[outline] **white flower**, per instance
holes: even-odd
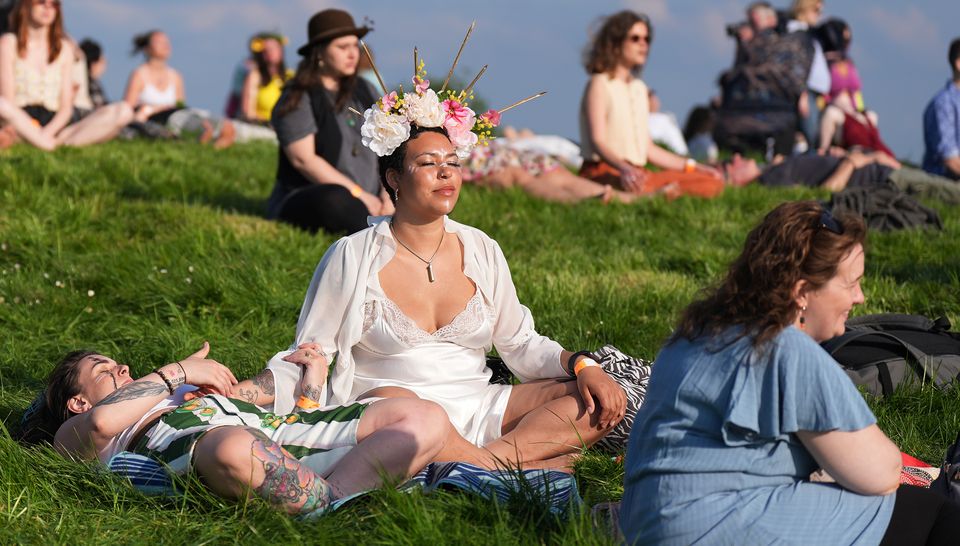
[[[87,291],[87,296],[90,297],[94,297],[95,295],[95,291],[91,289]]]
[[[409,93],[404,96],[405,108],[405,112],[408,120],[420,127],[438,127],[444,124],[445,117],[445,113],[437,95],[432,89],[428,89],[422,96],[415,93]]]
[[[470,156],[471,152],[478,142],[478,136],[470,130],[462,133],[457,134],[456,137],[451,136],[451,142],[455,147],[456,153],[459,159],[465,160]]]
[[[405,116],[385,113],[378,108],[369,108],[364,113],[364,122],[361,128],[361,140],[363,145],[369,148],[381,157],[389,155],[399,146],[410,137],[410,125]]]

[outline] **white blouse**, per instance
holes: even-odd
[[[281,359],[302,343],[317,342],[329,357],[337,356],[323,393],[322,405],[343,404],[349,402],[354,383],[355,366],[351,349],[360,341],[364,329],[365,305],[370,280],[395,256],[397,246],[389,227],[389,216],[369,219],[371,227],[339,240],[328,249],[316,269],[305,298],[298,322],[295,340],[288,350],[277,353],[268,363],[276,382],[274,412],[291,412],[299,393],[300,368]],[[456,234],[463,246],[464,274],[474,281],[481,296],[492,308],[493,330],[492,343],[507,366],[521,381],[565,377],[567,373],[560,361],[561,345],[536,332],[531,312],[519,302],[506,260],[498,244],[483,232],[444,217],[444,227],[448,233]]]

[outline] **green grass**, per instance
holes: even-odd
[[[258,372],[269,356],[291,342],[303,295],[316,263],[334,236],[310,235],[261,219],[262,205],[271,188],[276,158],[273,147],[244,144],[220,153],[188,143],[131,142],[47,154],[20,147],[0,154],[0,419],[9,429],[29,402],[55,361],[68,350],[89,346],[130,364],[138,375],[195,350],[204,339],[212,342],[212,356],[244,376]],[[714,281],[737,252],[749,227],[776,204],[791,199],[825,196],[810,190],[775,191],[751,186],[710,201],[683,199],[669,203],[658,199],[627,206],[586,203],[576,206],[540,203],[517,191],[465,190],[453,217],[484,230],[499,241],[509,260],[522,302],[532,309],[539,330],[570,348],[594,348],[609,342],[638,357],[653,358],[680,310],[702,287]],[[24,450],[0,430],[0,543],[217,543],[267,541],[278,543],[610,543],[612,539],[592,526],[586,513],[558,521],[530,502],[501,506],[480,499],[453,494],[411,495],[383,490],[319,522],[300,523],[255,503],[227,504],[193,486],[181,500],[148,499],[94,468],[63,461],[48,450]],[[960,324],[960,223],[956,210],[930,203],[943,214],[945,231],[870,235],[865,287],[868,302],[855,313],[903,312],[942,316]],[[936,463],[960,427],[960,393],[927,388],[871,403],[883,427],[906,452]],[[623,468],[606,457],[592,453],[578,466],[577,478],[587,503],[619,499]]]

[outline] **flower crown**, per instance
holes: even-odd
[[[252,53],[259,53],[263,51],[265,46],[265,41],[269,39],[274,39],[281,43],[281,45],[286,46],[288,41],[285,35],[277,34],[261,34],[251,38],[251,39],[248,45],[249,49]]]
[[[476,23],[469,28],[446,79],[438,92],[430,89],[424,61],[418,57],[418,50],[414,48],[414,74],[412,78],[413,90],[405,93],[402,85],[395,91],[388,91],[374,64],[373,69],[384,93],[382,97],[362,114],[353,111],[364,118],[361,130],[361,142],[381,157],[390,155],[404,142],[409,139],[412,124],[424,128],[444,127],[460,158],[466,158],[477,144],[487,145],[492,135],[492,129],[500,124],[501,114],[507,110],[543,95],[544,91],[498,110],[492,109],[478,116],[468,105],[474,97],[472,88],[486,70],[486,64],[467,87],[460,91],[446,89],[461,53]],[[361,43],[362,47],[373,65],[373,61],[365,44]]]

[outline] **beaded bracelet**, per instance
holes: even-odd
[[[173,385],[166,375],[162,372],[160,368],[158,368],[152,373],[156,373],[162,380],[165,384],[168,390],[171,395],[174,393],[175,389]]]

